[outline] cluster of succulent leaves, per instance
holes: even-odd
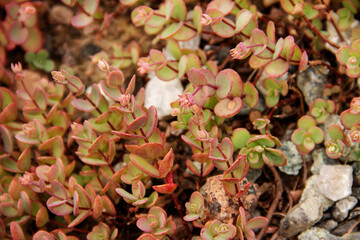
[[[284,166],[287,162],[284,152],[277,148],[281,143],[270,131],[270,117],[262,116],[251,121],[260,134],[255,134],[245,128],[231,129],[224,124],[227,119],[239,114],[244,104],[253,109],[258,103],[259,95],[253,83],[243,80],[236,70],[219,68],[217,63],[209,58],[203,50],[182,49],[179,43],[203,34],[239,41],[228,54],[236,61],[247,59],[251,69],[263,71],[268,77],[261,82],[266,91],[265,102],[267,107],[276,110],[281,98],[287,96],[289,91],[288,81],[277,79],[288,73],[290,65],[297,65],[299,73],[309,67],[308,54],[297,45],[293,36],[276,38],[275,24],[269,20],[264,30],[259,28],[265,24],[259,20],[261,15],[250,1],[212,0],[204,10],[198,5],[194,7],[191,17],[184,0],[166,0],[154,10],[147,5],[135,7],[131,14],[132,22],[137,26],[144,26],[144,31],[166,42],[166,50],[150,49],[148,56],[140,57],[140,45],[135,42],[129,43],[125,48],[115,45],[111,54],[103,53],[93,57],[106,80],[87,86],[67,68],[52,72],[53,81],[45,81],[35,86],[28,84],[26,73],[19,64],[11,66],[15,76],[5,69],[6,51],[20,46],[27,52],[25,59],[31,68],[50,72],[55,65],[42,48],[42,35],[37,25],[37,10],[31,2],[23,3],[0,1],[5,6],[6,16],[0,25],[0,77],[4,71],[9,79],[16,80],[18,86],[15,94],[6,87],[0,86],[0,135],[1,139],[0,158],[0,238],[28,239],[79,239],[75,232],[85,233],[88,239],[115,239],[119,236],[118,219],[128,223],[135,218],[136,226],[144,233],[138,238],[144,240],[165,239],[176,231],[177,225],[164,209],[164,198],[171,198],[184,221],[184,227],[190,222],[199,229],[202,239],[230,239],[236,237],[256,240],[254,230],[268,225],[268,218],[252,217],[241,205],[235,222],[224,223],[218,220],[204,221],[205,200],[200,192],[194,191],[182,209],[175,193],[178,186],[176,182],[177,166],[174,151],[166,141],[165,135],[158,127],[157,111],[154,106],[144,108],[144,88],[135,93],[135,76],[127,82],[121,69],[137,63],[141,74],[153,71],[160,80],[187,79],[186,89],[179,99],[171,104],[176,121],[171,122],[172,127],[184,130],[181,138],[192,149],[192,157],[186,160],[186,167],[200,180],[196,183],[198,191],[203,180],[212,173],[214,168],[221,172],[220,180],[226,193],[240,200],[250,186],[245,177],[250,167],[258,169],[265,165]],[[333,19],[330,1],[322,1],[322,7],[300,0],[281,0],[280,4],[285,11],[309,25],[304,32],[312,41],[313,49],[318,51],[324,41],[337,49],[336,54],[340,73],[352,78],[360,77],[360,31],[353,29],[350,43],[339,46],[326,39],[319,16],[320,8],[340,31],[350,28],[360,3],[356,0],[345,0],[337,11],[338,20]],[[319,126],[336,112],[335,103],[327,99],[316,99],[309,107],[308,115],[302,116],[291,138],[300,154],[310,153],[324,138],[324,133]],[[353,98],[349,108],[340,114],[342,126],[334,124],[327,129],[329,137],[324,143],[327,155],[333,159],[341,158],[344,148],[360,141],[360,98]],[[72,19],[72,26],[82,28],[96,22],[101,22],[101,32],[109,25],[113,14],[101,11],[98,0],[61,0],[64,4],[79,11]],[[121,215],[118,206],[121,201],[125,202],[128,216]],[[328,98],[342,90],[336,85],[328,89]],[[138,0],[120,0],[121,5],[136,6]],[[40,229],[32,234],[27,229],[30,223]],[[78,229],[86,221],[92,224],[89,230]],[[111,67],[106,60],[112,61]],[[3,81],[9,85],[12,81]]]

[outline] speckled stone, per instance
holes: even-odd
[[[300,240],[342,240],[342,238],[340,237],[338,237],[332,234],[328,231],[324,229],[316,227],[313,227],[300,234],[298,238]]]
[[[302,167],[302,159],[296,148],[296,146],[290,141],[284,141],[279,149],[283,151],[285,154],[287,159],[287,163],[284,167],[279,167],[279,170],[289,175],[298,175],[300,170]]]
[[[343,199],[336,202],[334,208],[332,212],[334,219],[340,222],[344,220],[348,215],[349,211],[355,207],[358,201],[354,196],[350,196],[348,197]]]
[[[202,220],[204,223],[215,219],[219,220],[223,222],[227,222],[238,215],[239,207],[238,199],[227,194],[224,189],[222,183],[219,179],[223,175],[217,175],[207,179],[205,184],[201,187],[200,192],[203,196],[205,205],[204,216]],[[260,195],[259,188],[256,184],[251,184],[249,191],[240,199],[243,203],[243,207],[248,211],[253,210],[256,206],[258,199]],[[245,178],[242,183],[243,187],[247,182]]]

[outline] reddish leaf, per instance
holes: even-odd
[[[168,184],[157,185],[153,186],[153,189],[158,192],[161,193],[166,194],[170,194],[177,188],[177,184],[173,183],[166,183]]]

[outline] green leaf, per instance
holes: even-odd
[[[221,99],[227,98],[232,88],[232,85],[233,83],[228,72],[228,69],[225,69],[218,73],[218,74],[216,77],[216,85],[217,89],[216,91],[216,95]]]
[[[70,228],[74,227],[79,224],[83,221],[90,215],[91,215],[91,210],[86,210],[88,211],[84,211],[79,214],[68,226],[68,228]]]
[[[247,143],[251,136],[250,132],[247,129],[243,128],[238,128],[234,130],[232,134],[231,140],[233,144],[236,149],[240,149],[246,146]]]
[[[150,176],[157,178],[158,178],[160,174],[158,169],[153,166],[150,162],[145,159],[134,154],[130,154],[130,158],[131,160],[134,164],[137,167],[142,171]]]
[[[161,32],[160,37],[162,39],[167,39],[173,36],[178,32],[179,32],[182,27],[183,27],[184,23],[185,22],[179,21],[181,22],[174,22],[170,24]]]
[[[283,76],[288,70],[289,66],[289,63],[281,59],[276,59],[276,60],[269,63],[265,68],[265,73],[270,77],[275,77],[275,78]]]

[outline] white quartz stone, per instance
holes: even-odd
[[[324,165],[320,170],[318,185],[319,192],[323,194],[326,197],[334,201],[337,201],[346,197],[350,196],[351,192],[351,188],[353,181],[352,171],[352,167],[348,165]]]
[[[163,81],[158,78],[153,74],[150,80],[147,84],[145,88],[145,104],[144,104],[146,108],[150,107],[151,105],[155,106],[157,110],[157,114],[159,119],[163,118],[165,116],[170,115],[172,110],[170,104],[171,102],[176,101],[179,97],[177,96],[183,94],[183,88],[179,79],[175,79],[170,81]]]

